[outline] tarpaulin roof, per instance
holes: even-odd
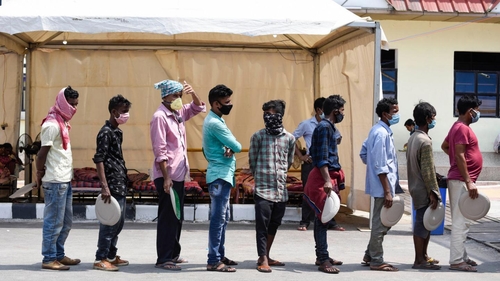
[[[394,8],[397,11],[429,12],[460,13],[488,13],[497,6],[500,2],[500,0],[460,0],[462,1],[454,0],[416,0],[412,1],[402,0],[387,0]]]

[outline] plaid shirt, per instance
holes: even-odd
[[[293,162],[295,143],[295,139],[292,134],[284,130],[280,135],[271,135],[266,133],[265,128],[254,134],[251,138],[249,152],[248,151],[250,168],[254,177],[255,185],[255,195],[267,200],[275,202],[286,202],[288,199],[288,194],[286,186],[287,172]]]
[[[111,194],[125,196],[127,193],[127,185],[128,181],[127,174],[127,170],[123,156],[122,149],[123,133],[121,129],[117,128],[113,128],[108,119],[99,132],[96,139],[97,144],[96,151],[93,159],[94,163],[103,163],[107,183]]]
[[[338,140],[337,142],[338,134],[336,128],[333,123],[326,119],[322,119],[314,130],[311,142],[310,154],[314,165],[319,168],[327,164],[329,170],[333,170],[338,171],[341,169],[341,165],[339,164],[338,149]]]

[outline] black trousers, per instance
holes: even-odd
[[[263,256],[268,254],[266,249],[267,243],[267,239],[268,235],[275,236],[278,228],[281,224],[286,208],[286,202],[274,202],[266,200],[254,194],[255,210],[255,217],[256,237],[257,251],[259,256]]]
[[[173,210],[170,195],[165,193],[163,188],[164,178],[158,178],[154,180],[156,189],[158,193],[159,200],[158,209],[157,232],[156,246],[157,250],[157,260],[156,264],[163,264],[163,263],[175,260],[179,257],[181,249],[180,240],[182,227],[182,223],[184,216],[184,203],[185,191],[184,182],[179,182],[173,181],[173,188],[177,193],[180,201],[181,211],[181,219],[178,220]]]

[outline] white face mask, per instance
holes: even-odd
[[[176,110],[178,110],[182,108],[183,107],[182,100],[181,98],[178,98],[176,99],[172,102],[170,104],[171,109]]]
[[[116,120],[118,124],[124,124],[128,121],[129,117],[129,113],[121,113],[119,117],[115,117],[115,121]]]

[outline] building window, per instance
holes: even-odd
[[[383,98],[397,98],[397,74],[396,59],[395,50],[381,50],[381,64],[382,82]]]
[[[480,107],[481,117],[500,117],[500,93],[499,89],[500,65],[500,53],[466,52],[455,52],[454,57],[454,100],[453,107],[455,116],[458,116],[456,105],[460,97],[464,95],[475,95],[483,102]]]

